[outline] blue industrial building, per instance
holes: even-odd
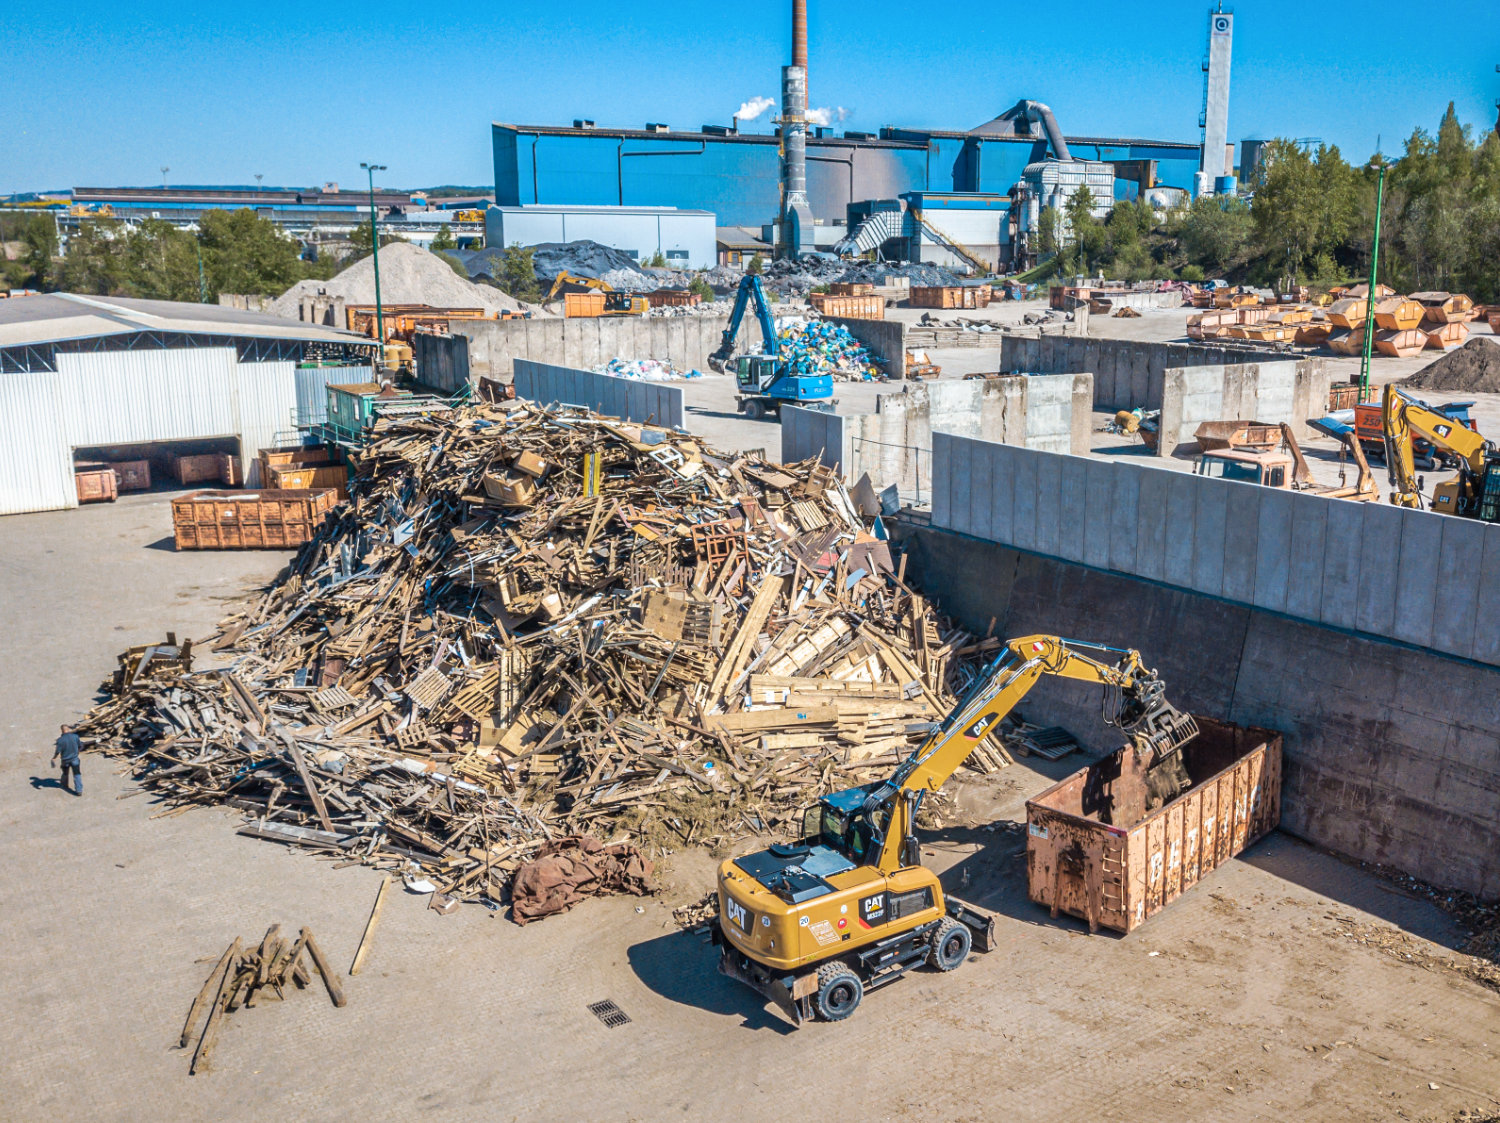
[[[572,127],[492,125],[497,205],[586,204],[598,206],[666,206],[713,211],[720,225],[756,227],[776,219],[779,207],[780,144],[778,136],[744,134],[717,125],[683,133],[655,123],[641,130],[600,128],[581,120]],[[892,199],[911,192],[1007,194],[1028,165],[1056,155],[1045,136],[985,136],[983,126],[969,132],[884,128],[877,134],[812,129],[807,140],[809,200],[817,222],[844,223],[850,205],[873,199]],[[1074,158],[1115,165],[1115,198],[1131,198],[1144,188],[1162,186],[1191,191],[1201,157],[1197,144],[1120,138],[1066,137]]]

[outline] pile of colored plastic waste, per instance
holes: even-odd
[[[787,363],[788,373],[795,375],[831,374],[835,380],[854,381],[867,381],[884,376],[876,364],[882,359],[873,355],[843,327],[830,321],[794,318],[778,322],[779,343],[778,356]]]
[[[660,382],[702,378],[704,374],[698,370],[678,371],[667,361],[656,359],[634,359],[630,360],[615,358],[604,364],[594,368],[594,372],[629,379]]]

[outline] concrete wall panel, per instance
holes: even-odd
[[[1354,630],[1358,625],[1358,617],[1361,559],[1363,551],[1364,508],[1367,504],[1350,501],[1328,501],[1324,545],[1320,619],[1324,624]]]
[[[1171,474],[1164,470],[1145,470],[1134,473],[1139,481],[1136,547],[1135,545],[1136,573],[1149,580],[1164,581],[1166,572],[1166,541],[1168,529],[1168,498]]]
[[[1479,573],[1470,577],[1478,587],[1471,654],[1474,659],[1493,664],[1500,664],[1500,524],[1486,526],[1483,559]]]
[[[1358,597],[1354,625],[1360,631],[1386,636],[1394,635],[1396,605],[1399,593],[1398,575],[1401,540],[1407,520],[1400,508],[1376,501],[1361,504],[1361,530]]]
[[[1059,512],[1068,512],[1067,517],[1059,517],[1056,556],[1075,562],[1083,562],[1085,555],[1086,517],[1088,502],[1088,460],[1068,456],[1060,458],[1060,491]]]
[[[1136,551],[1140,521],[1139,506],[1142,473],[1130,471],[1112,471],[1108,477],[1112,486],[1109,506],[1110,532],[1107,543],[1108,557],[1104,564],[1110,569],[1125,573],[1137,572],[1137,558]]]
[[[1479,585],[1478,578],[1482,571],[1487,525],[1477,521],[1452,517],[1442,517],[1442,544],[1438,567],[1437,586],[1442,595],[1435,597],[1432,645],[1444,651],[1465,657],[1471,656],[1473,652]]]
[[[1043,500],[1039,495],[1039,465],[1048,458],[1045,454],[1022,455],[1013,447],[1007,454],[1011,464],[1014,484],[1013,497],[1014,521],[1014,543],[1017,547],[1028,550],[1039,549],[1038,509]]]
[[[1163,579],[1171,584],[1186,588],[1192,587],[1196,517],[1198,481],[1195,477],[1182,473],[1172,472],[1169,479],[1167,495],[1167,517],[1164,529],[1164,566]]]
[[[1292,507],[1294,496],[1287,492],[1265,489],[1261,494],[1258,515],[1256,553],[1255,606],[1275,612],[1286,610],[1292,521]]]
[[[1053,454],[1044,453],[1038,455],[1036,466],[1036,515],[1035,550],[1056,557],[1060,546],[1060,532],[1063,458]]]
[[[971,444],[970,469],[970,489],[969,496],[971,533],[978,537],[994,540],[993,495],[994,446],[988,442],[976,441]]]
[[[1014,468],[1007,445],[992,444],[987,450],[990,458],[991,490],[991,524],[993,541],[1014,544]]]
[[[1396,638],[1421,646],[1428,646],[1433,640],[1433,617],[1436,604],[1436,582],[1442,546],[1442,517],[1428,514],[1424,517],[1410,519],[1403,524],[1398,566],[1398,587],[1393,634]]]
[[[1079,458],[1075,461],[1085,467],[1085,499],[1083,524],[1083,562],[1097,568],[1108,568],[1112,527],[1113,478],[1118,474],[1113,465],[1099,460]]]
[[[1227,485],[1222,583],[1222,596],[1246,605],[1255,603],[1255,582],[1261,489],[1250,485]]]
[[[1317,621],[1320,617],[1325,546],[1325,529],[1331,502],[1313,496],[1293,495],[1292,518],[1285,611],[1300,618]]]
[[[1213,480],[1194,480],[1195,501],[1194,528],[1192,539],[1192,571],[1191,587],[1198,592],[1213,596],[1221,596],[1224,578],[1229,492],[1238,489],[1236,484]]]

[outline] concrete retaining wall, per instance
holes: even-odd
[[[878,491],[894,485],[905,502],[923,504],[931,501],[934,473],[932,451],[935,431],[1061,452],[1087,453],[1090,439],[1091,378],[1087,373],[931,382],[908,384],[902,392],[878,395],[874,414],[840,417],[803,410],[782,411],[782,460],[792,462],[823,453],[826,464],[837,464],[852,481],[867,473]],[[800,415],[788,424],[792,411]]]
[[[453,322],[453,334],[468,337],[471,376],[506,380],[511,376],[513,360],[520,359],[577,369],[590,369],[616,358],[652,358],[666,360],[679,369],[707,370],[707,358],[719,346],[728,317],[617,317]],[[759,350],[761,335],[754,317],[746,317],[738,341],[740,351]]]
[[[847,426],[851,419],[823,411],[785,406],[779,411],[781,438],[780,459],[782,463],[796,463],[816,456],[826,466],[842,470],[851,463]],[[850,480],[857,480],[859,476],[850,476]]]
[[[1287,359],[1286,355],[1198,344],[1142,342],[1050,335],[1035,338],[1007,335],[1001,339],[1001,369],[1049,374],[1084,370],[1094,374],[1094,408],[1111,410],[1143,408],[1163,410],[1162,455],[1169,455],[1180,445],[1192,441],[1192,432],[1200,421],[1237,418],[1292,423],[1299,437],[1312,436],[1305,419],[1326,413],[1327,393],[1333,377],[1322,358]]]
[[[969,628],[1013,637],[1045,632],[1139,651],[1163,676],[1174,704],[1239,723],[1278,729],[1285,736],[1284,828],[1310,841],[1362,859],[1391,865],[1434,883],[1494,897],[1500,894],[1500,676],[1496,668],[1365,636],[1147,580],[941,531],[897,528],[897,538],[909,550],[908,578]],[[1118,748],[1120,735],[1099,722],[1099,688],[1044,678],[1022,704],[1028,720],[1062,724],[1094,750]],[[1459,525],[1459,520],[1426,514],[1429,520]],[[1079,514],[1071,507],[1063,511],[1064,524]],[[1356,504],[1323,501],[1331,510]]]
[[[932,524],[936,527],[1330,627],[1500,667],[1500,526],[1379,504],[1336,500],[1146,466],[1048,453],[940,433],[933,436],[934,486]]]
[[[682,388],[675,386],[628,379],[518,359],[514,361],[514,380],[517,396],[542,404],[559,403],[583,406],[601,414],[639,423],[650,423],[672,427],[682,427],[684,414]]]
[[[839,317],[827,317],[830,321],[843,327],[874,355],[884,360],[881,366],[889,377],[905,380],[906,375],[906,323],[899,321],[882,321],[855,319]]]

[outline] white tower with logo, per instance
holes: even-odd
[[[1233,14],[1221,5],[1209,13],[1209,41],[1207,58],[1204,65],[1205,77],[1205,91],[1203,108],[1199,124],[1202,131],[1202,145],[1197,194],[1212,193],[1216,177],[1232,174],[1228,154],[1228,115],[1233,24]]]

